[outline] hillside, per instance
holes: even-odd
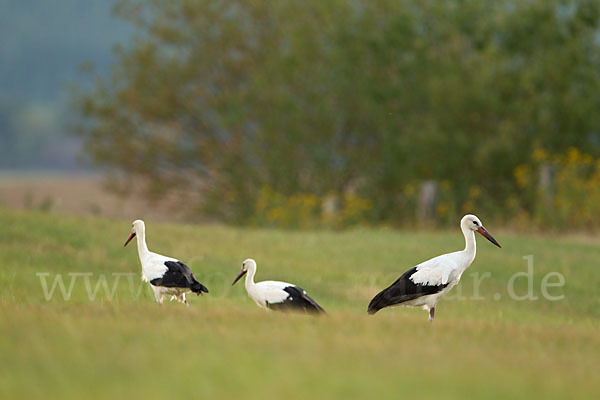
[[[112,47],[117,43],[126,44],[131,36],[131,28],[123,22],[112,17],[110,12],[115,1],[83,2],[75,0],[64,0],[53,2],[38,0],[19,1],[1,0],[0,5],[0,82],[0,169],[25,169],[38,168],[71,169],[78,168],[77,155],[80,145],[79,141],[66,134],[66,129],[75,117],[68,99],[69,89],[72,85],[90,86],[89,77],[79,72],[79,66],[92,63],[99,74],[106,74],[114,58]]]

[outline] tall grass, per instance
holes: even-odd
[[[600,247],[593,240],[576,237],[527,237],[495,231],[493,226],[487,226],[504,246],[501,250],[480,239],[478,256],[456,289],[468,298],[473,296],[472,272],[491,273],[479,286],[480,300],[455,298],[440,302],[434,324],[428,323],[425,311],[407,308],[387,309],[372,317],[365,314],[368,300],[407,268],[431,256],[463,247],[459,229],[441,233],[361,229],[338,233],[243,229],[215,225],[193,226],[147,222],[149,249],[183,259],[210,290],[210,295],[190,298],[190,308],[172,302],[158,307],[146,285],[136,299],[126,278],[116,286],[116,295],[111,301],[101,289],[91,301],[82,277],[76,279],[70,299],[65,301],[59,290],[47,302],[37,273],[48,273],[48,284],[60,273],[68,281],[68,273],[93,273],[88,277],[93,289],[102,273],[112,285],[115,273],[135,273],[134,288],[139,284],[140,267],[135,249],[121,247],[130,230],[130,221],[89,218],[0,210],[0,252],[3,264],[0,270],[0,398],[95,398],[163,398],[167,397],[328,399],[335,398],[566,398],[594,398],[600,389],[595,373],[600,357],[598,296]],[[264,312],[248,299],[242,286],[230,287],[243,259],[253,256],[258,262],[257,280],[280,279],[302,285],[329,313],[324,318]],[[515,301],[507,295],[507,282],[514,273],[528,269],[523,256],[534,254],[534,294],[540,298],[535,301]],[[548,301],[541,296],[540,285],[545,274],[555,271],[565,276],[565,287],[548,289],[554,295],[565,295],[562,301]],[[526,293],[526,279],[516,279],[515,292]]]

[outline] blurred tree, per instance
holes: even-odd
[[[146,183],[148,191],[159,196],[176,187],[202,192],[204,212],[241,223],[251,218],[262,186],[285,196],[303,193],[340,196],[351,190],[371,201],[374,220],[404,220],[412,218],[414,207],[407,201],[406,188],[427,178],[444,182],[453,209],[447,214],[453,218],[476,192],[488,200],[477,205],[490,213],[503,208],[507,198],[519,191],[512,174],[517,166],[528,161],[534,149],[544,149],[552,154],[563,152],[569,147],[585,148],[587,154],[600,157],[600,94],[600,2],[592,0],[545,0],[509,1],[451,0],[442,2],[409,0],[302,1],[290,0],[274,2],[194,0],[154,1],[121,0],[115,13],[135,24],[137,35],[132,45],[118,50],[118,58],[109,80],[98,79],[95,89],[75,97],[85,121],[79,128],[95,161],[116,171],[124,180],[135,177]]]

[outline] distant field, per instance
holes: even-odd
[[[58,215],[36,211],[11,211],[0,208],[0,355],[0,398],[138,398],[287,399],[522,398],[569,399],[596,398],[600,390],[597,372],[600,361],[600,273],[600,240],[532,237],[503,234],[487,226],[505,248],[499,249],[478,237],[478,256],[458,288],[465,297],[474,297],[471,272],[491,274],[479,285],[480,300],[449,299],[438,304],[435,323],[428,323],[426,311],[409,308],[386,309],[371,317],[365,313],[370,298],[408,268],[431,256],[463,248],[461,231],[416,233],[378,229],[354,230],[342,233],[239,229],[215,225],[196,226],[146,222],[149,248],[186,261],[212,293],[202,297],[190,296],[190,309],[175,303],[156,305],[148,288],[139,284],[140,268],[134,246],[122,248],[130,228],[130,220]],[[258,260],[257,279],[281,279],[302,285],[330,313],[323,317],[269,313],[257,308],[246,295],[243,286],[229,286],[247,256]],[[539,300],[516,301],[508,297],[507,283],[513,273],[527,270],[526,255],[534,255],[533,293]],[[565,287],[548,289],[552,295],[565,295],[561,301],[544,300],[540,290],[541,281],[548,272],[558,272],[565,277]],[[65,299],[59,287],[47,302],[41,282],[45,278],[49,289],[57,276],[63,277],[66,292],[74,276],[71,296]],[[109,294],[101,286],[92,301],[90,295],[101,277],[106,277]],[[516,279],[515,291],[520,294],[527,291],[526,279]],[[118,276],[119,280],[112,298],[110,290]]]
[[[142,215],[160,220],[185,220],[185,215],[171,202],[155,204],[151,202],[140,194],[124,197],[116,195],[106,190],[102,176],[98,174],[87,173],[77,174],[73,173],[36,171],[30,172],[20,172],[0,171],[0,205],[12,209],[39,210],[70,214],[74,215],[120,217],[135,215]]]

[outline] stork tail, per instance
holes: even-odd
[[[209,293],[207,287],[196,281],[196,282],[193,283],[190,288],[192,292],[196,293],[197,295],[201,295],[203,292],[208,293]]]

